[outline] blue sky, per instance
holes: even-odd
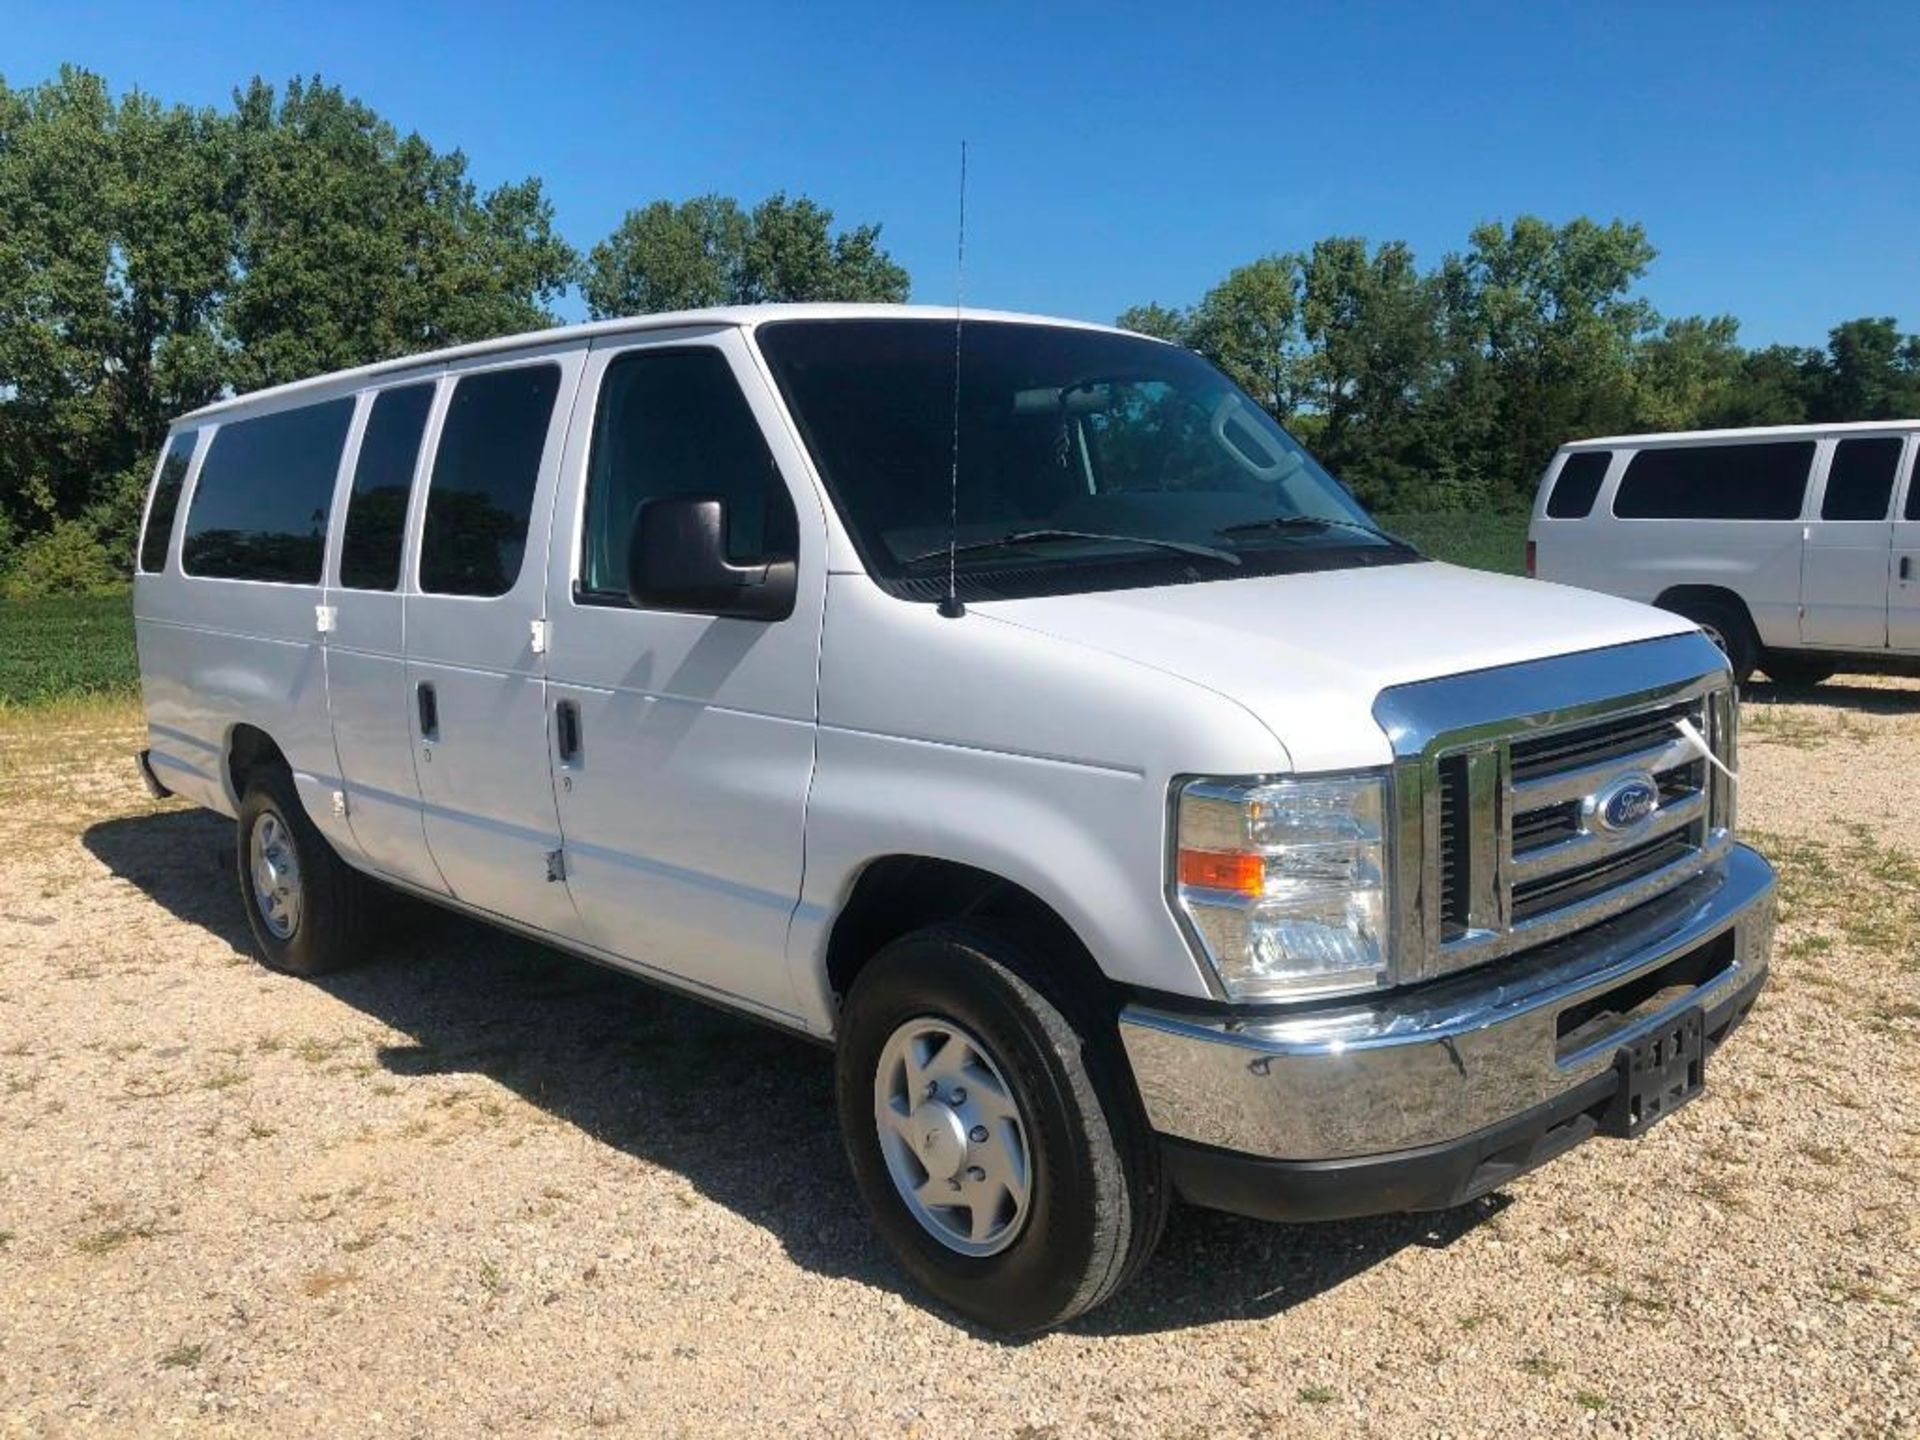
[[[634,204],[719,190],[750,201],[778,188],[811,194],[846,220],[881,220],[885,243],[914,274],[916,300],[952,299],[956,145],[971,142],[968,301],[1106,320],[1134,301],[1191,302],[1232,265],[1334,233],[1409,240],[1425,266],[1462,244],[1475,221],[1527,213],[1641,220],[1661,253],[1645,291],[1665,313],[1735,313],[1748,343],[1817,343],[1840,318],[1889,313],[1920,329],[1920,5],[1787,5],[1130,5],[695,5],[522,3],[118,4],[0,0],[0,75],[16,86],[46,77],[68,59],[165,98],[217,104],[248,76],[320,72],[440,147],[463,147],[483,185],[536,173],[546,180],[563,234],[584,250]]]

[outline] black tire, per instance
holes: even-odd
[[[933,926],[891,943],[860,974],[844,1007],[836,1064],[836,1096],[843,1137],[858,1189],[877,1229],[915,1282],[961,1315],[1000,1332],[1027,1333],[1059,1325],[1101,1304],[1126,1283],[1150,1255],[1164,1226],[1169,1198],[1158,1149],[1125,1065],[1111,1017],[1077,1001],[1049,976],[1034,948],[1017,936],[980,925]],[[924,1017],[957,1024],[985,1044],[1015,1095],[1029,1138],[1031,1190],[1023,1226],[1005,1249],[983,1258],[961,1254],[941,1241],[907,1207],[890,1176],[875,1117],[875,1075],[888,1040],[900,1026]]]
[[[373,892],[373,884],[341,860],[310,820],[286,771],[275,768],[251,777],[237,815],[236,879],[261,960],[268,968],[302,977],[322,976],[363,959]],[[278,934],[258,897],[253,876],[253,832],[271,817],[289,839],[298,864],[300,900],[298,913],[287,935]]]
[[[1839,671],[1836,665],[1815,659],[1801,657],[1769,655],[1762,663],[1763,671],[1776,685],[1790,689],[1812,688],[1829,679]]]
[[[1736,601],[1713,596],[1687,597],[1665,607],[1697,624],[1727,655],[1736,683],[1743,685],[1749,682],[1758,663],[1759,643],[1745,608]]]

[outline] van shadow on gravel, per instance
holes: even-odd
[[[411,1038],[378,1051],[379,1063],[398,1075],[466,1073],[487,1077],[605,1144],[679,1175],[702,1194],[776,1235],[793,1261],[821,1274],[856,1279],[926,1303],[898,1272],[862,1216],[840,1147],[833,1105],[830,1051],[426,905],[395,898],[379,956],[366,966],[309,983]],[[1177,1207],[1156,1257],[1128,1290],[1069,1330],[1100,1335],[1147,1333],[1281,1313],[1412,1246],[1444,1247],[1507,1203],[1497,1196],[1451,1212],[1316,1226],[1278,1226]],[[102,822],[86,830],[82,842],[97,859],[174,915],[249,954],[253,946],[232,872],[232,823],[202,812],[176,811]]]
[[[1872,715],[1901,716],[1920,713],[1920,684],[1908,677],[1895,686],[1861,685],[1840,677],[1813,687],[1779,685],[1758,678],[1740,689],[1742,701],[1790,704],[1812,708],[1846,711]]]

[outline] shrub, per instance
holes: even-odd
[[[125,587],[126,579],[88,525],[74,520],[56,520],[50,529],[19,544],[0,588],[8,598],[21,599],[58,595],[97,595],[113,593]]]

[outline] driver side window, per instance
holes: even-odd
[[[727,556],[737,564],[792,556],[797,548],[797,522],[792,500],[761,431],[721,352],[705,348],[637,350],[610,362],[601,386],[589,459],[578,598],[595,603],[627,604],[627,552],[634,516],[643,501],[671,496],[716,495],[728,504]]]

